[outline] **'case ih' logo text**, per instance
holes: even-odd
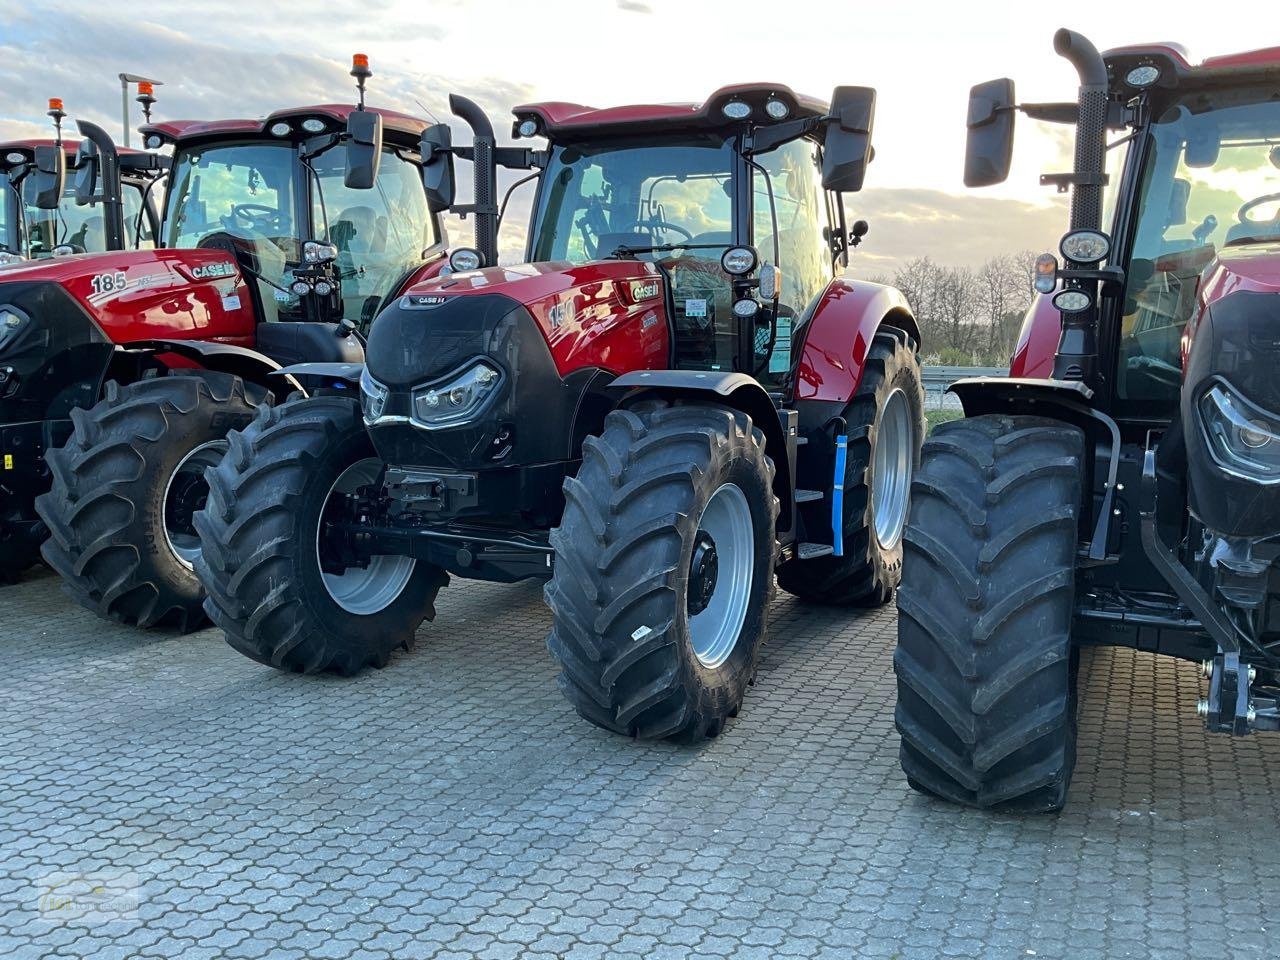
[[[235,273],[235,266],[227,261],[194,266],[191,271],[193,277],[197,279],[207,279],[231,276]]]
[[[413,295],[405,298],[407,302],[406,305],[415,308],[426,308],[439,306],[447,302],[451,299],[449,296],[441,295]]]
[[[631,282],[631,295],[633,302],[641,301],[654,298],[659,295],[659,284],[657,280],[648,280],[644,281],[635,281]]]

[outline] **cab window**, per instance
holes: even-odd
[[[808,140],[796,140],[754,158],[768,175],[755,171],[753,182],[753,242],[762,260],[773,260],[776,254],[782,277],[776,332],[770,352],[770,330],[761,330],[757,337],[757,353],[768,353],[767,372],[776,376],[785,375],[790,367],[792,325],[830,280],[830,253],[822,234],[826,215],[816,162],[816,146]],[[774,209],[776,213],[776,235],[774,224]]]
[[[132,184],[124,184],[121,191],[122,197],[124,228],[124,242],[126,249],[155,249],[155,240],[151,220],[147,214],[142,186]]]
[[[389,149],[384,152],[373,189],[356,190],[344,186],[345,154],[340,148],[318,156],[310,162],[317,178],[312,190],[313,220],[318,226],[319,238],[335,245],[339,252],[337,266],[342,277],[343,316],[361,323],[371,322],[385,298],[397,292],[406,276],[422,263],[424,251],[439,242],[435,221],[427,208],[419,165]]]

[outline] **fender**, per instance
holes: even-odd
[[[1061,314],[1052,304],[1050,296],[1037,293],[1025,314],[1010,366],[1010,376],[1017,378],[1046,378],[1051,377],[1061,334]]]
[[[895,327],[910,335],[918,348],[920,341],[919,328],[906,298],[895,287],[842,277],[832,280],[797,325],[803,341],[795,380],[795,399],[847,403],[857,390],[866,360],[878,329],[883,325]]]
[[[780,411],[760,383],[745,373],[689,370],[632,371],[613,380],[606,389],[629,391],[618,406],[629,405],[648,395],[689,398],[710,399],[746,413],[765,435],[767,453],[775,465],[774,490],[782,506],[778,520],[779,530],[789,530],[792,525],[797,418],[793,411]]]
[[[269,374],[274,377],[284,376],[288,377],[313,376],[358,385],[364,369],[364,363],[320,362],[305,362],[279,368]]]
[[[1055,419],[1078,426],[1091,438],[1104,444],[1096,456],[1107,458],[1106,484],[1100,489],[1101,499],[1089,544],[1088,558],[1091,562],[1102,563],[1107,555],[1121,449],[1121,433],[1115,421],[1105,413],[1088,404],[1095,392],[1083,382],[1058,380],[1046,378],[976,377],[957,381],[948,389],[959,397],[967,417],[995,414],[1036,416]],[[1085,516],[1092,512],[1094,491],[1086,491]]]
[[[118,352],[158,355],[173,354],[206,369],[224,372],[267,387],[280,402],[296,391],[306,392],[296,378],[289,374],[282,377],[273,376],[282,369],[277,362],[257,351],[241,346],[205,340],[152,339],[132,342],[117,347]]]

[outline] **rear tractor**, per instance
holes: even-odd
[[[360,102],[279,110],[265,119],[150,123],[141,129],[148,150],[173,149],[158,247],[64,256],[0,271],[0,307],[7,319],[0,345],[0,430],[5,458],[3,528],[21,535],[29,559],[38,544],[75,599],[99,614],[129,624],[190,629],[203,624],[203,593],[192,566],[200,545],[191,519],[206,497],[204,470],[223,456],[228,430],[247,425],[258,409],[301,389],[308,393],[348,389],[346,382],[311,373],[308,363],[358,364],[363,360],[362,331],[383,303],[445,264],[440,219],[427,208],[417,149],[425,121],[363,105],[368,63],[359,57],[353,68]],[[77,172],[77,181],[110,189],[114,159],[107,143],[99,143],[95,164]],[[107,215],[118,218],[120,208],[105,200]]]
[[[552,102],[515,108],[514,136],[546,138],[547,150],[496,146],[492,125],[469,100],[451,101],[474,134],[473,146],[455,147],[445,125],[427,129],[421,146],[434,208],[452,204],[455,156],[473,161],[475,197],[476,248],[453,251],[451,274],[418,284],[382,311],[371,329],[358,396],[303,399],[270,410],[232,437],[228,456],[211,472],[209,503],[195,520],[205,548],[198,566],[210,593],[206,608],[237,650],[283,670],[353,672],[409,645],[448,575],[497,581],[544,578],[561,688],[581,716],[609,730],[637,737],[694,740],[716,735],[740,708],[763,642],[773,581],[804,599],[856,606],[882,606],[898,584],[908,490],[923,431],[917,324],[899,291],[841,275],[867,225],[846,225],[842,194],[860,189],[870,156],[874,90],[839,87],[831,104],[765,84],[722,88],[703,103],[602,109]],[[525,264],[496,267],[496,164],[533,172],[538,182]]]
[[[1014,113],[1075,125],[1075,169],[1041,179],[1071,194],[1071,221],[1057,257],[1047,253],[1036,263],[1036,291],[1008,379],[968,380],[955,385],[967,417],[937,428],[924,447],[907,530],[896,662],[902,767],[914,788],[961,804],[1026,811],[1054,811],[1064,806],[1075,759],[1078,650],[1085,644],[1118,645],[1199,662],[1209,690],[1198,708],[1209,730],[1236,735],[1280,728],[1280,151],[1280,48],[1192,62],[1176,45],[1146,45],[1099,52],[1081,35],[1062,29],[1054,48],[1077,68],[1081,83],[1076,103],[1017,104],[1009,79],[980,84],[971,93],[966,180],[971,187],[999,182],[1009,174]]]

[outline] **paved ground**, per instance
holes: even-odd
[[[1068,812],[1056,818],[1020,819],[961,811],[915,796],[900,778],[891,723],[891,614],[838,614],[778,600],[771,643],[742,718],[701,752],[625,742],[579,722],[558,694],[542,640],[547,621],[537,587],[451,586],[415,652],[354,680],[282,676],[239,657],[212,630],[188,637],[136,634],[95,620],[67,603],[45,575],[0,593],[0,956],[247,958],[981,957],[985,958],[1272,957],[1280,950],[1280,738],[1207,739],[1194,717],[1195,671],[1118,651],[1087,656],[1079,767]],[[102,883],[101,914],[66,919],[87,901],[83,883]]]

